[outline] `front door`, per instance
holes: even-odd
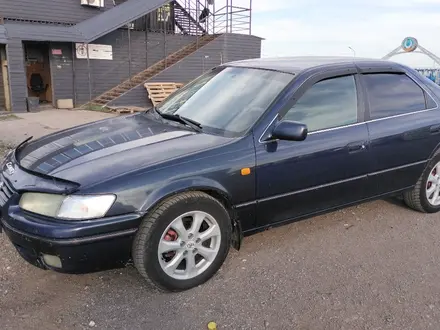
[[[300,142],[284,141],[270,141],[257,142],[256,149],[257,175],[257,221],[259,226],[285,221],[312,214],[356,201],[366,197],[365,187],[369,168],[368,149],[368,133],[366,125],[363,121],[363,108],[357,88],[357,78],[354,74],[327,78],[314,82],[303,93],[294,104],[280,120],[289,120],[301,122],[308,126],[309,134],[306,140]]]

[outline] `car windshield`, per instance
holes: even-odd
[[[205,129],[210,129],[215,133],[227,136],[240,136],[250,129],[280,93],[293,78],[292,74],[266,70],[236,67],[221,67],[213,70],[199,77],[160,104],[157,108],[160,113],[178,115],[196,121]]]

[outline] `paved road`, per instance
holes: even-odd
[[[90,321],[98,329],[206,329],[206,324],[213,319],[221,329],[440,329],[440,215],[424,215],[408,209],[398,201],[392,199],[364,204],[267,231],[245,239],[241,252],[232,251],[220,272],[205,285],[183,293],[173,294],[158,293],[147,286],[133,268],[86,275],[65,275],[39,270],[21,260],[4,236],[0,234],[0,322],[2,329],[90,329]]]

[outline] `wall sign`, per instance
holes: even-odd
[[[79,59],[87,59],[87,49],[88,51],[89,59],[112,60],[113,58],[112,47],[111,45],[89,44],[77,43],[75,47],[76,47],[76,57]]]
[[[62,50],[60,49],[53,49],[51,50],[52,54],[53,55],[62,55]]]
[[[402,49],[406,52],[412,52],[416,50],[418,46],[418,42],[416,38],[410,37],[408,37],[404,39],[402,43]]]

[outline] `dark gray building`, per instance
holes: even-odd
[[[28,97],[38,97],[41,103],[51,104],[56,107],[59,102],[72,102],[76,107],[90,102],[102,105],[126,105],[147,106],[149,101],[143,84],[148,81],[175,82],[186,83],[212,67],[227,61],[261,57],[261,39],[251,35],[251,8],[235,7],[230,0],[179,0],[175,1],[153,0],[0,0],[0,108],[19,112],[26,111]]]

